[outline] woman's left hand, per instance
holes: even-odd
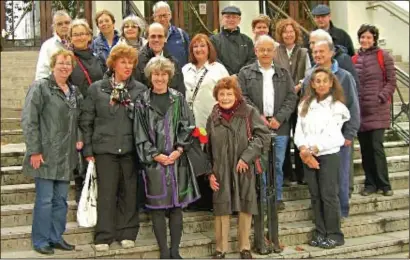
[[[180,153],[182,152],[178,150],[174,150],[168,157],[173,163],[180,157],[182,153]]]
[[[81,150],[83,147],[83,142],[77,142],[76,144],[76,148],[77,150]]]
[[[246,173],[244,172],[248,171],[249,167],[247,163],[246,163],[241,159],[240,159],[237,165],[236,169],[238,173]]]

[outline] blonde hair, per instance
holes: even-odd
[[[134,69],[138,61],[138,53],[136,49],[124,43],[119,43],[113,47],[110,53],[106,63],[108,68],[111,70],[113,70],[114,63],[120,58],[127,58],[133,60],[133,67]]]
[[[92,34],[93,34],[91,29],[88,23],[85,19],[76,19],[72,21],[69,31],[70,41],[72,37],[72,32],[75,27],[83,26],[88,33],[89,33],[90,37],[91,38],[92,38]],[[91,39],[89,40],[91,41]]]
[[[157,57],[152,58],[147,64],[144,70],[145,76],[150,80],[151,80],[151,76],[154,71],[165,71],[169,76],[169,81],[171,81],[171,79],[174,75],[175,71],[175,65],[168,59],[164,57],[160,56],[155,56]]]
[[[69,57],[71,58],[72,66],[73,69],[76,65],[75,57],[73,52],[69,50],[63,49],[61,49],[53,53],[50,59],[50,68],[52,69],[55,67],[58,56]]]

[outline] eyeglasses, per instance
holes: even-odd
[[[57,22],[56,25],[60,27],[64,25],[70,25],[71,21],[64,21],[62,22]]]
[[[63,66],[67,66],[72,67],[72,63],[70,62],[60,62],[56,63],[56,65]]]
[[[88,33],[79,33],[77,34],[72,34],[72,37],[80,37],[87,36],[90,34]]]
[[[139,27],[136,25],[124,25],[124,29],[128,29],[131,28],[135,29]]]
[[[271,53],[275,50],[273,49],[267,48],[269,49],[261,48],[256,49],[259,51],[257,52],[266,53]]]
[[[152,39],[162,39],[166,36],[162,35],[149,35],[149,38]]]
[[[154,17],[159,19],[168,18],[170,15],[170,13],[167,13],[159,15],[154,15]]]

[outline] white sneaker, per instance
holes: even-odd
[[[121,243],[122,248],[126,249],[127,248],[131,248],[135,246],[135,242],[131,240],[122,240]]]
[[[95,246],[95,250],[98,251],[108,251],[109,249],[109,245],[107,244],[96,244]]]

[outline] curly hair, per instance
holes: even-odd
[[[258,23],[265,23],[269,29],[271,25],[271,20],[269,16],[262,14],[257,17],[253,19],[251,25],[252,29],[254,29]]]
[[[106,63],[108,68],[113,71],[113,67],[116,61],[120,58],[127,58],[132,60],[133,62],[133,67],[134,69],[138,61],[138,53],[136,49],[124,43],[121,43],[116,45],[112,48]]]
[[[243,98],[242,92],[240,87],[239,86],[236,76],[226,76],[228,77],[221,78],[217,83],[213,91],[213,97],[214,97],[216,101],[218,96],[219,91],[223,89],[227,89],[228,90],[233,89],[234,93],[235,96],[237,100],[242,100]]]
[[[200,33],[193,37],[189,46],[189,61],[194,64],[197,64],[198,62],[194,55],[193,50],[194,44],[203,40],[207,44],[208,48],[208,62],[211,63],[215,62],[217,58],[217,54],[215,49],[212,43],[207,35]]]
[[[284,42],[282,34],[285,32],[287,26],[290,25],[292,26],[295,32],[295,44],[301,44],[302,42],[302,36],[301,31],[298,24],[297,25],[296,21],[290,18],[286,19],[282,19],[276,24],[275,33],[275,38],[278,42],[283,44]]]
[[[55,52],[54,52],[50,58],[50,67],[52,70],[55,66],[57,61],[57,59],[60,55],[64,57],[69,57],[71,58],[72,68],[74,69],[75,65],[76,67],[76,62],[74,54],[72,51],[65,49],[61,49]]]
[[[317,95],[315,89],[313,88],[315,77],[316,79],[317,74],[322,73],[328,74],[327,75],[332,85],[332,87],[331,87],[328,95],[331,95],[333,98],[333,102],[339,101],[343,103],[345,103],[345,101],[343,89],[335,75],[328,69],[321,67],[317,67],[313,72],[310,79],[309,85],[304,96],[301,101],[301,103],[303,102],[302,108],[301,111],[300,116],[304,117],[307,113],[309,108],[312,101],[317,98]]]
[[[357,33],[358,39],[360,43],[360,38],[363,33],[368,32],[372,34],[373,36],[374,42],[374,46],[378,46],[379,32],[378,28],[376,26],[369,24],[362,24],[359,29]]]

